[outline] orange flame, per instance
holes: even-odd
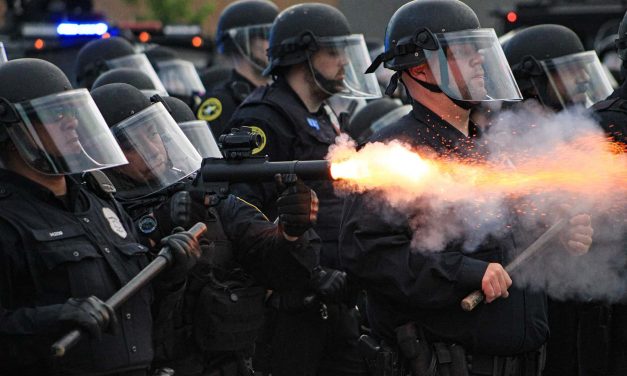
[[[605,196],[627,191],[627,154],[623,154],[624,147],[594,135],[583,135],[573,141],[557,145],[550,152],[535,156],[515,156],[516,164],[472,161],[468,160],[456,161],[440,159],[426,159],[406,145],[396,141],[385,144],[381,143],[368,144],[358,151],[351,145],[337,145],[327,157],[331,162],[331,173],[334,179],[340,180],[336,185],[341,191],[360,192],[368,190],[381,190],[391,202],[407,202],[426,194],[448,201],[488,199],[495,196],[519,196],[552,192],[601,198]]]

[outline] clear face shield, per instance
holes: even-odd
[[[158,71],[158,75],[160,80],[170,94],[190,97],[194,95],[201,96],[205,94],[206,90],[194,66],[191,62],[180,59],[161,61],[157,63]]]
[[[546,91],[538,90],[539,93],[545,93],[549,98],[541,98],[552,103],[559,103],[564,107],[577,104],[588,107],[604,99],[612,93],[612,85],[595,52],[593,50],[569,55],[553,59],[548,59],[539,61],[548,79],[549,84]]]
[[[436,83],[447,96],[462,101],[477,102],[501,100],[508,101],[522,100],[522,96],[516,82],[500,44],[493,29],[477,29],[435,34],[439,47],[435,50],[424,50],[425,57]]]
[[[369,99],[381,97],[381,91],[375,75],[369,75],[364,73],[371,63],[370,58],[363,35],[358,34],[348,36],[316,38],[317,50],[308,59],[309,66],[317,86],[330,95],[337,95],[349,98],[360,98]]]
[[[86,89],[78,89],[18,103],[13,106],[22,122],[7,126],[7,132],[23,160],[34,169],[44,174],[55,175],[67,175],[102,169],[126,164],[127,160],[110,132],[106,123],[93,100]]]
[[[154,88],[159,92],[165,92],[167,91],[145,54],[133,54],[109,60],[106,63],[110,69],[121,68],[131,68],[140,70],[149,76],[154,85]]]
[[[266,52],[269,46],[269,36],[272,23],[266,24],[243,27],[229,29],[226,32],[237,49],[240,54],[247,60],[261,73],[267,66],[269,62]]]
[[[8,60],[5,48],[3,42],[0,42],[0,64],[3,63],[7,62]]]
[[[208,158],[223,158],[222,154],[212,133],[206,121],[200,120],[191,121],[180,123],[178,124],[185,135],[193,145],[203,159]]]
[[[111,130],[130,164],[108,170],[107,174],[117,189],[119,197],[123,199],[134,199],[144,197],[166,188],[197,171],[201,164],[201,157],[174,120],[161,103],[156,103],[115,125]]]

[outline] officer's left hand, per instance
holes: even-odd
[[[308,187],[299,179],[293,174],[288,174],[284,175],[275,175],[277,186],[282,192],[277,200],[277,208],[279,223],[286,239],[291,240],[295,240],[308,230],[314,226],[317,220],[317,215],[319,207],[319,202],[316,193]]]
[[[574,255],[582,255],[587,253],[592,243],[592,236],[594,231],[591,225],[591,217],[587,214],[580,214],[573,217],[569,220],[569,224],[565,229],[560,236],[560,240],[567,250]]]
[[[171,285],[179,284],[185,280],[187,272],[194,267],[201,254],[201,249],[198,240],[188,231],[180,231],[183,229],[179,227],[174,229],[172,234],[161,239],[160,245],[169,247],[172,257],[172,261],[169,267],[162,275],[160,279],[165,282]]]

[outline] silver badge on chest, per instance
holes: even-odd
[[[112,230],[119,236],[124,239],[126,238],[128,234],[116,213],[109,208],[105,207],[102,210],[104,216],[107,220]]]

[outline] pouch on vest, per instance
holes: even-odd
[[[221,283],[212,277],[205,286],[201,289],[194,313],[194,335],[196,342],[203,352],[236,351],[252,355],[256,338],[263,324],[265,289],[250,278],[242,280],[233,279]]]

